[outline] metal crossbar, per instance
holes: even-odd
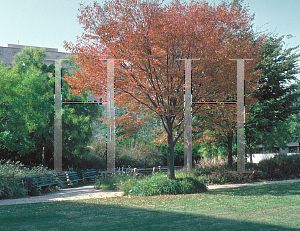
[[[192,104],[237,104],[237,101],[219,101],[221,102],[217,101],[199,101],[201,102],[197,101],[199,102],[192,102]]]

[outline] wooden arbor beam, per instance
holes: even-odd
[[[244,129],[245,117],[244,94],[244,61],[253,59],[229,59],[232,60],[237,60],[237,101],[215,102],[192,102],[191,87],[191,63],[192,59],[182,59],[185,60],[185,125],[184,129],[185,137],[185,155],[184,159],[185,161],[184,165],[188,173],[192,171],[192,132],[191,128],[192,124],[191,115],[192,117],[192,112],[191,103],[214,103],[218,104],[227,103],[237,103],[237,158],[237,172],[241,173],[245,172],[245,136]]]
[[[69,59],[45,59],[55,61],[55,90],[54,95],[55,107],[54,130],[54,169],[58,172],[62,172],[62,104],[68,104],[77,103],[90,104],[94,103],[97,104],[101,104],[105,101],[93,102],[95,101],[74,102],[70,101],[62,102],[61,81],[61,61]],[[114,111],[115,111],[114,104],[114,59],[107,59],[108,63],[107,74],[108,81],[107,91],[108,97],[106,106],[107,110],[107,119],[108,123],[107,136],[107,171],[114,172],[115,168],[115,134]]]

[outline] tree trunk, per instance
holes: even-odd
[[[167,172],[167,179],[175,179],[174,162],[174,144],[172,135],[168,134],[168,142],[167,149],[168,147],[167,160],[168,169]]]
[[[232,147],[233,133],[229,133],[227,136],[228,153],[228,166],[231,167],[232,167],[233,158],[232,157]]]

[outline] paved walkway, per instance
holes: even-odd
[[[16,199],[10,199],[0,200],[0,206],[4,205],[23,204],[31,203],[50,202],[56,201],[75,200],[85,199],[100,198],[114,197],[123,196],[124,192],[116,191],[112,191],[96,190],[93,185],[88,185],[90,186],[85,186],[74,188],[60,189],[59,191],[40,196],[29,197]],[[277,183],[294,182],[300,182],[300,178],[296,180],[292,180],[261,182],[254,183],[238,184],[216,185],[207,185],[208,189],[231,188],[236,187],[256,185],[271,184]]]
[[[51,193],[41,196],[37,196],[15,199],[10,199],[0,200],[0,205],[24,204],[30,203],[49,202],[59,201],[74,200],[88,199],[95,198],[103,198],[112,197],[123,196],[124,192],[112,191],[98,190],[94,189],[94,185],[90,185],[88,186],[83,186],[75,188],[71,188],[61,189],[59,191]]]

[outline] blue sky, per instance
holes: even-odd
[[[0,46],[8,44],[18,44],[18,39],[20,45],[27,45],[58,48],[60,52],[65,50],[63,47],[63,40],[76,42],[76,36],[82,34],[82,29],[78,22],[77,18],[79,3],[90,4],[95,0],[4,0],[0,0],[0,27],[1,31],[0,36]],[[293,38],[284,40],[289,48],[300,44],[300,16],[299,12],[300,6],[300,0],[244,0],[244,4],[248,5],[251,14],[255,13],[254,30],[262,31],[275,32],[279,35],[286,35],[290,34],[294,36]],[[206,2],[219,4],[222,0],[209,0]],[[98,0],[100,3],[104,1]]]

